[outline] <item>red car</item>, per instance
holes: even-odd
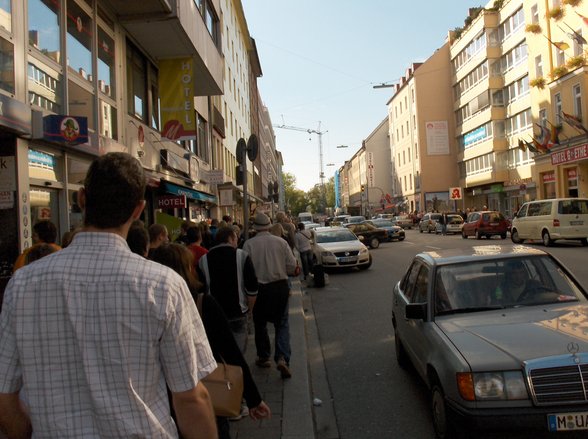
[[[478,239],[481,239],[484,235],[487,239],[495,235],[499,235],[502,239],[506,238],[509,227],[509,222],[499,211],[481,211],[479,212],[473,212],[469,214],[466,221],[464,222],[462,230],[462,236],[465,240],[470,236],[474,236]]]

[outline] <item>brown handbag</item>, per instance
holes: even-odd
[[[216,416],[231,417],[237,417],[241,412],[241,405],[243,394],[243,373],[240,366],[226,364],[223,360],[215,370],[203,379],[202,382],[208,390]]]

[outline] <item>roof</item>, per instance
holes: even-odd
[[[550,255],[541,249],[520,245],[487,245],[483,246],[475,246],[471,248],[461,249],[451,249],[423,252],[416,255],[432,265],[444,265],[486,260],[526,257],[548,256]]]

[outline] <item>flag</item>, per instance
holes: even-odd
[[[546,146],[550,149],[554,147],[555,146],[560,144],[559,139],[559,135],[561,131],[561,126],[556,126],[551,123],[551,122],[547,122],[550,124],[551,128],[550,133],[550,137]]]
[[[541,132],[537,138],[541,145],[545,147],[550,139],[551,137],[551,132],[552,131],[540,124],[536,123],[536,125],[540,128]]]
[[[518,147],[524,151],[526,151],[527,147],[526,143],[521,139],[518,139]]]
[[[552,40],[552,44],[557,48],[560,50],[564,51],[568,49],[569,49],[570,45],[562,41],[558,42],[553,42]]]
[[[537,151],[538,153],[543,154],[547,152],[548,151],[547,147],[542,144],[539,140],[534,137],[532,137],[533,141],[533,145]]]
[[[586,17],[582,15],[577,12],[576,13],[577,15],[582,18],[583,22],[587,25],[588,25],[588,17]]]
[[[564,21],[564,23],[572,32],[572,34],[568,33],[567,35],[571,38],[575,40],[579,45],[583,45],[588,44],[588,41],[579,33],[566,23]],[[563,31],[563,29],[559,28]]]
[[[540,153],[539,152],[539,151],[534,145],[532,142],[524,141],[524,142],[526,146],[529,150],[530,151],[536,154]]]
[[[564,122],[578,130],[588,134],[588,128],[584,127],[581,121],[577,116],[568,114],[562,111],[561,113],[563,118]]]

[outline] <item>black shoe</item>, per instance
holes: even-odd
[[[280,359],[277,364],[277,368],[280,372],[281,376],[282,379],[286,379],[291,378],[292,375],[290,370],[285,360],[284,359]]]
[[[271,362],[269,358],[258,358],[255,362],[255,363],[258,367],[265,368],[270,368],[271,366]]]

